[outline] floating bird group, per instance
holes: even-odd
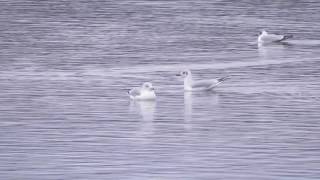
[[[187,91],[208,91],[213,89],[228,78],[229,77],[225,77],[216,79],[196,80],[193,80],[192,75],[190,70],[185,70],[176,75],[184,78],[184,90]],[[155,100],[156,98],[155,90],[150,82],[144,82],[141,87],[136,87],[128,91],[128,92],[130,99],[135,100]]]
[[[190,70],[185,70],[176,75],[184,78],[184,91],[207,91],[212,90],[230,77],[225,77],[215,79],[195,80],[193,79],[192,74]],[[130,90],[128,92],[130,99],[135,100],[154,100],[156,99],[156,95],[155,90],[150,82],[145,82],[141,87],[137,87]],[[276,43],[281,43],[288,39],[294,37],[291,35],[281,35],[268,33],[267,31],[263,30],[262,30],[259,35],[257,41],[259,45],[265,44]]]

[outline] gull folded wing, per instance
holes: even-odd
[[[218,80],[214,79],[210,79],[212,80],[202,80],[196,81],[192,83],[192,88],[208,88],[216,84],[218,84]]]
[[[140,88],[135,88],[131,89],[128,93],[129,95],[133,97],[138,96],[142,93],[141,92]]]

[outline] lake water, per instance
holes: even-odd
[[[168,1],[164,0],[152,1],[145,0],[103,1],[37,1],[27,0],[7,1],[0,1],[0,180],[30,179],[34,180],[65,179],[89,180],[102,179],[166,180],[206,179],[227,180],[231,179],[278,180],[320,180],[320,1],[314,1],[212,1],[208,0],[190,1],[184,0]],[[220,77],[231,75],[230,79],[211,92],[184,93],[182,80],[174,75],[185,68],[191,68],[195,79]],[[158,97],[155,102],[131,102],[126,93],[129,88],[139,86],[148,80],[154,84]],[[256,43],[257,33],[263,29],[276,33],[288,33],[294,36],[288,43],[258,47]]]

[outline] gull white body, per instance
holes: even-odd
[[[222,82],[227,79],[226,77],[222,78],[215,79],[201,80],[193,80],[192,75],[190,70],[188,70],[180,73],[179,76],[183,76],[184,78],[184,90],[187,91],[206,91],[214,89],[216,87]]]
[[[138,88],[134,88],[132,89],[128,92],[130,99],[135,100],[154,100],[156,99],[156,95],[153,86],[152,88],[152,84],[147,82],[142,85],[142,87]]]
[[[259,36],[258,37],[258,43],[261,44],[270,43],[274,43],[281,42],[293,37],[292,35],[283,35],[271,34],[264,30],[263,30]]]

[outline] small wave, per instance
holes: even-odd
[[[240,68],[254,66],[262,66],[280,64],[293,63],[305,61],[304,59],[293,59],[295,60],[289,59],[291,60],[276,60],[254,61],[238,62],[224,63],[208,63],[202,64],[194,63],[186,64],[164,65],[152,65],[134,66],[130,67],[112,68],[107,71],[110,73],[120,74],[123,73],[146,73],[150,72],[169,71],[180,71],[184,69],[200,70],[207,69],[221,69]]]
[[[288,40],[290,41],[286,41],[291,45],[295,45],[308,46],[320,46],[320,40]]]

